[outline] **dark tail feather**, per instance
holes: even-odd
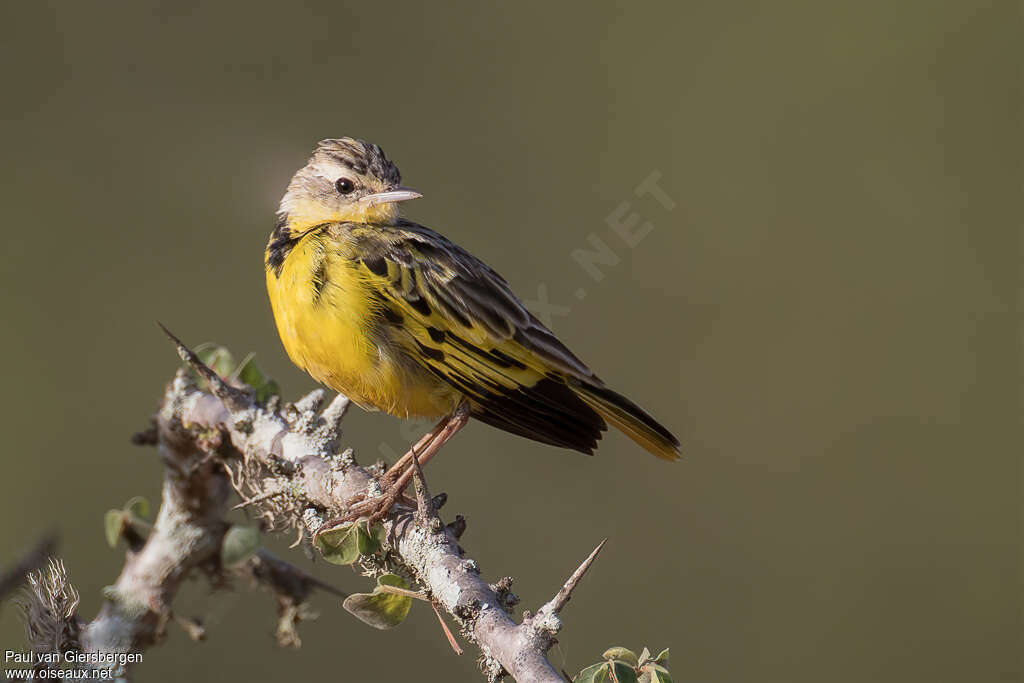
[[[533,386],[523,386],[504,393],[481,391],[468,395],[474,417],[497,428],[544,443],[592,454],[606,426],[606,421],[620,430],[642,447],[663,460],[679,459],[679,442],[671,433],[630,400],[604,386],[573,381],[570,385],[547,377]]]
[[[544,379],[531,387],[523,386],[505,393],[482,392],[469,396],[473,417],[500,429],[544,443],[592,454],[606,426],[599,415],[569,387],[562,383],[549,379]]]
[[[579,383],[571,386],[581,399],[594,409],[609,423],[620,430],[642,447],[657,457],[671,461],[679,459],[680,444],[677,438],[629,399],[603,386]]]

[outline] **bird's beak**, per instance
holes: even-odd
[[[410,188],[399,186],[387,191],[371,194],[363,197],[361,201],[371,206],[379,204],[399,202],[420,198],[424,195]]]

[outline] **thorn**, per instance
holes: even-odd
[[[456,515],[456,518],[451,522],[446,525],[448,529],[458,541],[465,532],[467,526],[465,518],[461,515]]]
[[[143,430],[132,435],[130,440],[133,445],[144,446],[148,446],[157,445],[159,441],[158,431],[155,420],[151,419],[150,424]]]
[[[255,556],[259,561],[265,564],[272,574],[272,579],[275,575],[279,580],[272,582],[279,587],[286,587],[289,579],[296,579],[304,584],[344,599],[350,596],[350,594],[320,580],[288,562],[279,558],[268,550],[260,549]]]
[[[228,384],[216,373],[206,365],[187,347],[161,323],[156,322],[163,331],[175,344],[180,358],[208,382],[212,391],[224,404],[230,412],[240,411],[251,406],[251,400],[246,393]]]
[[[500,579],[490,587],[497,593],[506,593],[510,592],[514,581],[511,576],[506,576]]]
[[[423,519],[436,518],[437,513],[430,496],[420,464],[418,460],[419,455],[413,451],[413,454],[411,466],[417,503],[417,512]]]
[[[324,411],[321,416],[327,425],[332,426],[336,425],[344,416],[350,405],[350,399],[346,396],[339,393],[330,403]]]
[[[457,642],[454,636],[442,616],[436,605],[431,601],[431,605],[452,648],[456,655],[462,655],[463,651]]]
[[[323,591],[344,599],[348,598],[351,594],[336,588],[331,585],[321,581],[313,576],[303,573],[309,584]]]
[[[553,599],[544,607],[549,607],[556,614],[560,611],[569,600],[573,591],[589,569],[607,541],[605,537],[569,578]]]
[[[422,601],[430,602],[430,599],[420,592],[414,590],[404,589],[398,586],[386,585],[378,585],[374,590],[378,592],[402,596]]]
[[[289,545],[289,548],[292,549],[300,545],[304,538],[304,530],[300,525],[297,535],[296,539],[293,543]],[[309,558],[312,559],[312,557]]]
[[[266,500],[281,496],[288,492],[284,489],[280,489],[274,491],[264,492],[253,497],[244,499],[239,503],[232,507],[231,510],[235,510],[244,508]]]
[[[325,392],[321,387],[310,392],[306,395],[302,397],[293,404],[295,408],[299,413],[315,412],[319,410],[323,402]]]
[[[206,631],[204,627],[198,619],[183,617],[177,615],[171,612],[170,616],[186,633],[193,641],[199,642],[205,640],[206,636]]]
[[[341,432],[341,422],[350,405],[350,401],[345,395],[338,393],[331,401],[321,414],[320,419],[313,422],[315,426],[313,430],[314,434],[323,441],[323,446],[328,450],[333,450],[337,446]]]

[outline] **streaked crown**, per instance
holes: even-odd
[[[310,165],[319,160],[331,160],[361,176],[370,175],[388,185],[396,186],[401,184],[401,175],[396,165],[387,158],[381,146],[361,140],[346,137],[338,139],[326,139],[319,142],[310,160]]]
[[[396,205],[376,200],[390,198],[386,193],[400,188],[401,175],[397,167],[378,145],[361,140],[346,137],[337,139],[326,139],[319,142],[307,164],[294,175],[280,204],[278,225],[286,224],[292,232],[317,223],[332,221],[386,222],[394,220],[398,213]]]

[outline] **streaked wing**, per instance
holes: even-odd
[[[600,380],[522,305],[499,274],[464,250],[442,236],[419,225],[403,222],[396,226],[346,226],[360,260],[361,273],[377,295],[381,320],[393,340],[406,347],[409,356],[469,398],[477,417],[503,429],[544,442],[591,452],[606,423],[566,384],[579,381],[600,385]]]

